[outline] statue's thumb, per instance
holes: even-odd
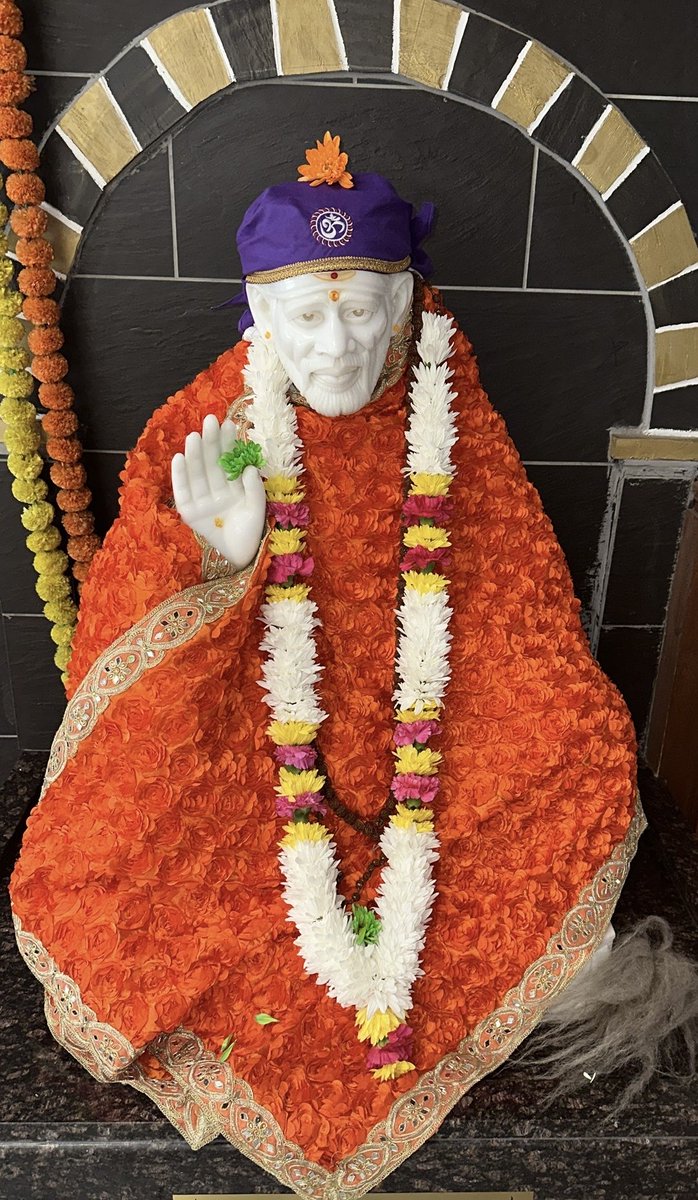
[[[255,501],[262,500],[266,503],[266,496],[263,481],[258,468],[253,465],[248,465],[241,474],[241,481],[246,496]]]

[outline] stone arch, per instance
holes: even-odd
[[[513,125],[548,154],[565,164],[594,196],[625,245],[642,292],[648,324],[649,365],[645,411],[635,434],[653,435],[652,401],[657,392],[698,383],[698,250],[683,203],[650,148],[615,105],[570,64],[541,43],[512,28],[465,7],[440,0],[393,0],[392,8],[364,0],[350,5],[344,0],[219,0],[208,5],[178,12],[133,42],[69,104],[43,142],[44,153],[69,153],[71,164],[57,207],[48,207],[58,272],[68,273],[77,252],[83,229],[107,184],[194,108],[225,88],[265,79],[366,73],[398,79],[484,109]],[[614,456],[638,457],[637,438],[615,437]]]

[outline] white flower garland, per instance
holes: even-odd
[[[382,1047],[410,1010],[413,983],[422,972],[419,962],[435,897],[432,867],[437,860],[439,843],[427,809],[399,806],[379,840],[386,859],[373,911],[381,926],[376,941],[360,943],[338,888],[337,848],[322,822],[287,824],[279,855],[289,916],[298,929],[297,943],[306,968],[342,1006],[356,1008],[360,1037]],[[265,631],[260,645],[266,655],[262,683],[278,746],[305,750],[325,716],[316,689],[322,669],[317,660],[314,632],[321,623],[307,587],[292,585],[286,593],[282,587],[269,587],[261,613]],[[445,496],[454,474],[450,452],[457,438],[448,363],[454,326],[451,318],[425,312],[410,392],[411,408],[407,431],[407,474],[417,482],[411,491],[421,497]],[[395,702],[399,720],[419,720],[421,714],[437,716],[450,677],[451,611],[442,575],[408,573],[399,610]],[[302,497],[302,448],[294,408],[286,396],[288,380],[272,347],[254,330],[244,377],[253,397],[246,413],[251,423],[250,437],[262,446],[268,497],[296,506]],[[280,792],[290,804],[298,793],[319,799],[324,779],[313,770],[282,769]],[[414,745],[401,770],[434,774],[440,754]],[[305,530],[288,529],[271,553],[283,554],[287,546],[302,547]],[[450,545],[445,530],[427,529],[425,534],[438,535],[442,540],[410,541],[409,546]],[[391,1079],[414,1065],[403,1060],[373,1073]]]

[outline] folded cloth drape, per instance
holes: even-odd
[[[233,575],[184,527],[171,503],[170,459],[209,411],[244,422],[243,341],[155,412],[125,467],[120,513],[85,583],[70,676],[68,709],[52,751],[43,798],[31,815],[11,889],[20,949],[48,991],[47,1014],[55,1036],[99,1078],[129,1082],[152,1096],[195,1148],[220,1133],[301,1195],[360,1197],[432,1134],[464,1090],[505,1059],[603,939],[644,821],[636,800],[634,733],[623,700],[590,655],[564,556],[502,422],[482,391],[471,346],[457,332],[454,384],[458,417],[450,595],[454,609],[452,671],[443,720],[441,790],[435,813],[441,845],[435,906],[410,1014],[417,1071],[387,1084],[372,1078],[353,1028],[353,1014],[328,997],[303,968],[281,894],[274,799],[275,769],[265,732],[268,715],[262,699],[259,607],[269,560],[265,539],[255,564]],[[365,819],[382,809],[392,776],[391,707],[408,371],[354,415],[329,419],[298,405],[311,518],[307,544],[315,559],[314,594],[320,613],[321,695],[328,715],[318,739],[336,796]],[[343,894],[350,896],[376,849],[372,841],[332,813],[326,818],[339,851]],[[220,1062],[221,1044],[231,1035],[236,1040],[228,1061]],[[361,896],[369,904],[378,881],[372,875]],[[257,1024],[260,1011],[276,1023]]]

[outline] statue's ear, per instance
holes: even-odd
[[[246,290],[248,304],[255,325],[258,329],[263,331],[268,328],[271,314],[271,300],[268,294],[265,294],[265,285],[247,283]]]
[[[392,318],[393,324],[401,324],[406,317],[409,308],[412,302],[414,283],[414,277],[412,272],[406,271],[391,277],[392,291]]]

